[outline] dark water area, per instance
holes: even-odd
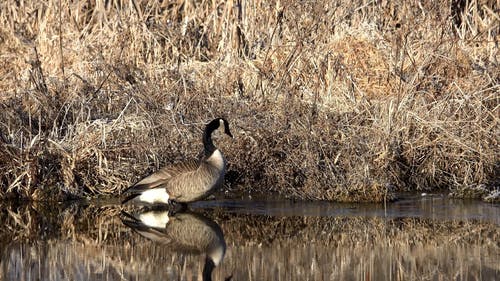
[[[280,199],[213,200],[193,203],[187,211],[174,212],[162,209],[125,208],[114,202],[105,202],[53,204],[44,203],[22,204],[1,203],[0,220],[0,280],[252,280],[500,280],[500,205],[474,201],[454,200],[442,195],[427,195],[407,194],[395,202],[384,204],[345,204],[322,202],[296,202]]]
[[[397,218],[427,218],[439,220],[477,220],[500,224],[500,205],[488,203],[476,200],[469,200],[453,199],[444,194],[421,194],[409,193],[407,194],[400,194],[397,201],[384,204],[376,203],[342,203],[320,202],[294,201],[282,199],[276,200],[272,199],[266,200],[229,200],[207,201],[197,202],[192,205],[193,208],[214,208],[221,207],[232,213],[241,213],[262,215],[285,216],[312,216],[333,217],[337,216],[356,217],[381,217],[390,219]]]

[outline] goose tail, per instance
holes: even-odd
[[[126,195],[125,199],[122,201],[122,205],[130,202],[134,202],[146,204],[169,204],[169,194],[164,187],[159,187],[151,188],[149,185],[142,184],[133,186],[124,192]]]
[[[132,193],[134,194],[130,194],[126,196],[124,200],[122,200],[121,204],[123,205],[128,203],[139,196],[141,194],[139,193]]]
[[[132,215],[124,211],[121,211],[121,217],[122,223],[129,227],[133,229],[145,231],[149,228],[142,223],[142,222]]]
[[[137,182],[136,184],[132,185],[125,189],[125,191],[121,194],[127,197],[121,201],[122,205],[128,203],[129,203],[141,195],[143,191],[148,190],[145,188],[139,188],[143,186],[138,186]]]

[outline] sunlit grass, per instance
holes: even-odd
[[[311,1],[164,2],[150,1],[6,1],[0,3],[0,166],[2,170],[0,196],[52,200],[120,193],[128,185],[164,164],[198,155],[202,125],[215,116],[227,116],[236,136],[234,141],[221,140],[217,143],[230,161],[225,195],[238,196],[244,192],[259,193],[276,192],[295,199],[354,201],[389,201],[397,190],[453,189],[455,196],[484,198],[499,187],[499,101],[498,44],[499,22],[494,1],[474,1],[464,6],[430,2],[377,3],[370,1],[346,1],[327,3]],[[473,192],[479,185],[484,192]]]

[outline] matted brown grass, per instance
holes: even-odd
[[[216,141],[230,162],[226,188],[226,196],[238,196],[242,193],[277,193],[296,199],[351,201],[380,201],[392,199],[396,190],[452,189],[455,196],[468,196],[479,184],[485,191],[478,197],[485,198],[499,189],[499,35],[498,1],[448,1],[447,4],[416,1],[394,2],[344,1],[328,3],[295,1],[164,2],[146,1],[47,1],[38,3],[7,0],[0,3],[0,167],[4,172],[0,178],[0,197],[12,196],[40,200],[54,200],[119,193],[133,182],[162,165],[198,155],[203,123],[217,116],[228,117],[236,137],[233,142],[222,138]]]

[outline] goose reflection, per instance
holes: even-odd
[[[172,250],[185,253],[202,254],[206,254],[203,272],[203,280],[212,280],[211,275],[214,268],[220,264],[224,257],[226,249],[226,245],[222,231],[217,223],[199,214],[187,212],[173,214],[167,210],[143,210],[133,215],[123,211],[121,219],[124,224],[143,236],[153,241],[170,246]],[[225,279],[230,280],[231,276]]]

